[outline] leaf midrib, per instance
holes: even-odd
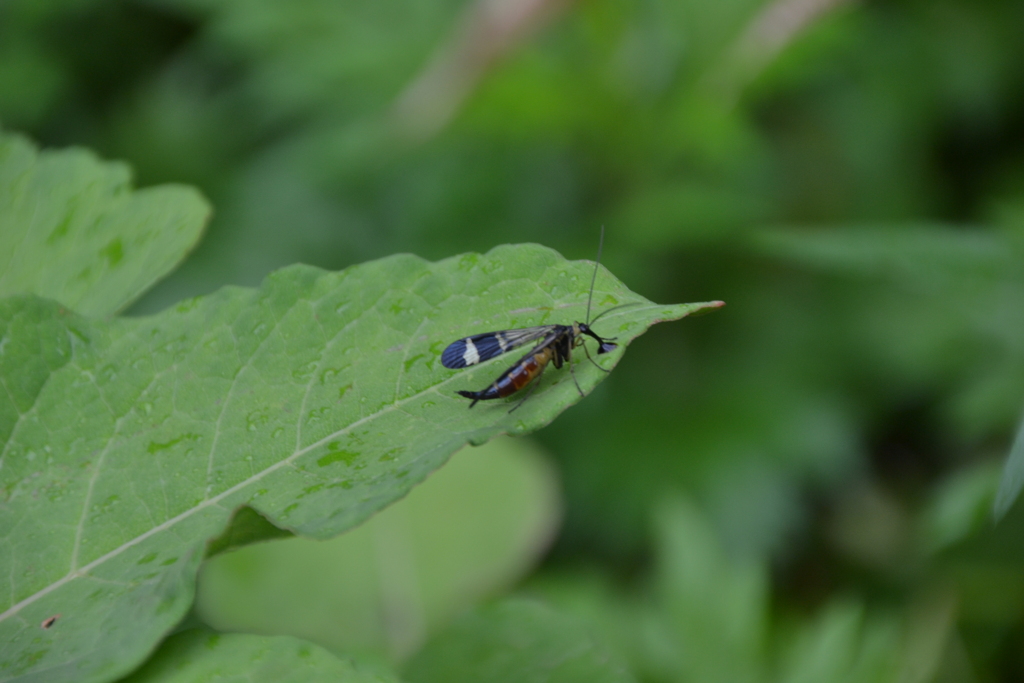
[[[89,571],[120,555],[127,550],[189,518],[193,515],[214,505],[250,485],[290,464],[300,457],[363,424],[398,409],[407,402],[419,399],[429,393],[437,393],[438,389],[449,382],[459,379],[464,375],[455,374],[403,399],[397,400],[388,406],[372,414],[357,420],[284,458],[213,497],[207,499],[128,541],[80,568],[67,574],[44,588],[16,603],[0,614],[0,623],[15,615],[23,609],[79,577],[87,575]],[[634,308],[629,312],[633,314],[645,310],[666,308],[662,305],[653,304]],[[613,314],[607,317],[611,319],[622,316]]]

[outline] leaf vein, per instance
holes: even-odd
[[[331,345],[349,325],[353,324],[360,319],[361,316],[357,316],[343,326],[334,337],[328,337],[327,333],[315,313],[313,317],[324,341],[324,347],[317,359],[315,368],[306,385],[296,420],[296,436],[295,449],[298,450],[301,446],[303,415],[304,415],[308,397],[322,364],[323,359]]]
[[[355,421],[280,460],[213,497],[209,498],[114,548],[91,562],[73,571],[16,603],[0,614],[0,622],[15,616],[23,609],[78,578],[86,576],[93,570],[152,537],[211,507],[226,508],[219,503],[265,477],[285,467],[294,467],[294,463],[298,458],[376,418],[400,409],[402,405],[419,399],[429,393],[439,394],[439,388],[463,377],[463,374],[454,374],[376,412]],[[658,305],[632,307],[630,315],[640,311],[665,307]],[[606,316],[611,319],[627,314],[620,313]]]
[[[114,421],[114,430],[97,459],[84,496],[82,508],[76,528],[70,561],[70,573],[76,570],[84,527],[96,482],[102,469],[106,456],[111,446],[116,440],[119,433],[121,422],[125,416],[117,417],[117,413],[103,395],[103,391],[97,382],[93,373],[75,363],[96,389],[97,395],[106,407]]]
[[[212,479],[213,466],[216,450],[221,432],[221,423],[241,374],[250,367],[250,363],[263,346],[265,342],[271,338],[279,328],[282,321],[299,301],[295,301],[287,308],[283,315],[279,317],[271,311],[274,316],[274,324],[264,337],[256,345],[246,359],[238,356],[239,367],[232,377],[231,383],[221,403],[217,419],[214,426],[214,432],[207,460],[206,485],[204,495],[204,500],[209,499],[213,484]],[[239,340],[235,337],[236,348]]]

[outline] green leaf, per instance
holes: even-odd
[[[622,659],[595,640],[582,623],[537,601],[521,599],[508,599],[465,615],[424,648],[404,669],[403,678],[413,683],[448,683],[454,681],[472,681],[476,683],[521,683],[525,681],[551,683],[603,683],[634,681]]]
[[[950,639],[954,636],[958,599],[952,594],[938,593],[926,596],[902,614],[883,610],[867,611],[859,601],[847,599],[832,601],[811,620],[801,624],[792,632],[779,639],[780,650],[778,682],[783,683],[814,683],[820,681],[842,681],[849,683],[921,683],[938,680],[970,680],[949,674],[951,670],[963,669],[944,659],[949,653]]]
[[[456,372],[440,366],[440,353],[450,341],[474,332],[584,318],[592,263],[564,261],[556,252],[536,245],[500,246],[486,255],[468,254],[432,264],[406,254],[330,273],[299,265],[275,273],[258,289],[228,288],[148,318],[103,320],[81,318],[53,303],[29,297],[0,300],[0,371],[6,391],[0,394],[0,501],[0,575],[11,577],[0,585],[0,678],[7,679],[47,671],[47,681],[98,681],[131,669],[191,604],[195,570],[207,540],[223,532],[233,510],[246,504],[278,527],[323,539],[344,532],[403,495],[466,443],[480,444],[500,433],[523,434],[541,427],[581,397],[566,368],[546,373],[532,398],[513,414],[507,401],[486,402],[471,410],[455,390],[484,388],[509,362],[508,358]],[[620,347],[598,361],[609,370],[620,360],[626,344],[653,324],[717,306],[720,302],[667,306],[648,303],[602,270],[594,292],[595,311],[628,302],[596,323],[598,333],[617,336]],[[590,391],[606,374],[577,356],[574,374],[583,390]],[[38,625],[58,612],[63,616],[52,629]]]
[[[677,656],[677,644],[666,636],[663,620],[635,585],[623,586],[620,576],[615,576],[594,564],[575,563],[571,566],[545,567],[530,576],[523,587],[523,592],[542,600],[556,610],[573,616],[585,622],[590,630],[602,641],[624,656],[632,673],[641,681],[668,681],[681,680],[677,669],[670,666]]]
[[[85,315],[105,316],[120,310],[175,267],[198,240],[210,213],[210,207],[194,188],[170,185],[132,191],[128,166],[122,163],[100,162],[92,153],[81,149],[40,152],[22,136],[0,133],[0,296],[29,293],[53,299]]]
[[[198,681],[216,681],[220,683],[364,683],[385,683],[397,678],[361,671],[350,662],[334,655],[319,646],[288,636],[269,637],[245,634],[222,634],[195,628],[169,638],[143,667],[120,683],[192,683]]]
[[[857,225],[816,230],[800,229],[773,229],[754,234],[754,244],[769,253],[817,268],[866,276],[894,278],[919,285],[958,287],[977,279],[1005,278],[1016,271],[1018,258],[1011,242],[1003,236],[981,230],[969,230],[948,225],[906,224],[902,225]]]
[[[765,652],[769,628],[768,609],[769,588],[767,570],[762,561],[738,562],[727,557],[709,523],[695,506],[684,498],[663,501],[655,518],[658,540],[657,604],[662,608],[666,627],[673,642],[672,659],[661,664],[667,669],[675,669],[682,680],[736,682],[761,680],[765,666]]]
[[[928,551],[934,552],[945,549],[992,525],[992,510],[1000,474],[996,463],[982,462],[952,473],[932,491],[932,498],[922,512],[921,539]]]
[[[853,683],[881,683],[898,680],[899,668],[899,651],[901,634],[898,622],[893,619],[868,619],[861,604],[848,602],[837,602],[830,605],[811,623],[803,627],[786,650],[782,658],[780,680],[784,683],[813,683],[819,681],[849,681]]]
[[[205,622],[220,630],[292,635],[309,639],[339,652],[372,652],[399,660],[415,651],[428,634],[485,596],[501,594],[531,568],[554,534],[560,516],[557,479],[550,465],[527,439],[498,438],[477,449],[464,449],[411,493],[355,529],[327,542],[298,538],[272,543],[263,543],[215,558],[202,568],[197,598],[197,611]]]
[[[1017,499],[1024,484],[1024,420],[1022,420],[1005,465],[996,495],[993,510],[994,517],[998,520],[1003,518]]]

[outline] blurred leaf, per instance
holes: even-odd
[[[485,387],[507,359],[451,374],[436,362],[448,342],[474,332],[583,318],[592,264],[568,261],[538,245],[501,246],[486,255],[468,254],[433,264],[405,254],[331,273],[299,265],[273,274],[258,291],[232,287],[149,318],[102,321],[77,317],[51,302],[23,296],[0,302],[3,353],[0,368],[7,390],[0,408],[0,433],[5,441],[0,528],[15,530],[1,541],[0,572],[13,578],[0,589],[0,671],[13,676],[46,670],[50,680],[94,680],[130,669],[191,604],[194,572],[207,539],[221,533],[233,509],[247,504],[276,526],[324,539],[345,531],[400,497],[466,442],[481,443],[501,432],[522,434],[543,426],[580,397],[569,373],[549,373],[540,392],[511,415],[507,401],[470,410],[454,388]],[[661,306],[642,300],[603,270],[593,296],[598,311],[622,302],[638,303],[605,316],[597,327],[623,344],[603,365],[614,366],[627,343],[659,320],[676,319],[719,303]],[[577,359],[579,385],[590,391],[606,374]],[[37,633],[38,623],[59,612],[61,627]]]
[[[788,683],[835,681],[873,683],[929,680],[928,671],[934,671],[952,627],[953,607],[948,598],[927,603],[916,617],[905,622],[893,616],[867,615],[863,606],[853,601],[834,601],[814,619],[799,623],[792,638],[778,637],[786,633],[768,617],[768,574],[765,565],[725,557],[715,534],[699,512],[682,498],[666,501],[658,515],[659,559],[653,617],[646,635],[646,668],[661,672],[660,678],[685,681],[778,681]]]
[[[356,117],[383,110],[411,78],[448,29],[463,1],[451,0],[411,3],[406,0],[382,0],[369,4],[318,0],[283,4],[269,0],[159,0],[163,7],[205,19],[205,49],[221,51],[243,65],[241,89],[261,105],[258,115],[269,123],[292,117],[312,114],[331,121],[332,126],[346,126]]]
[[[962,540],[991,523],[993,503],[999,480],[999,470],[990,463],[986,462],[950,475],[933,493],[933,499],[924,514],[923,532],[925,544],[930,551],[941,550]]]
[[[215,559],[203,567],[198,587],[197,608],[204,621],[220,629],[302,636],[339,652],[373,651],[399,660],[417,649],[424,638],[456,614],[487,595],[497,594],[517,580],[536,560],[553,534],[559,517],[557,483],[549,465],[526,440],[503,438],[474,449],[464,449],[405,498],[388,507],[362,525],[331,541],[292,540],[257,545]]]
[[[1009,507],[1003,517],[993,524],[982,524],[975,532],[949,547],[935,557],[935,570],[940,579],[955,588],[959,617],[966,628],[965,635],[971,636],[970,628],[980,625],[1001,630],[1016,622],[1024,611],[1024,551],[1024,506],[1015,503]]]
[[[709,683],[719,681],[734,683],[761,681],[764,676],[766,639],[768,634],[768,578],[766,568],[759,563],[731,561],[724,554],[714,532],[697,509],[685,499],[675,498],[665,502],[657,511],[656,522],[658,555],[656,604],[660,606],[669,633],[674,640],[677,674],[681,680]]]
[[[753,196],[746,188],[716,187],[697,182],[680,182],[635,193],[622,204],[623,212],[615,223],[630,227],[625,236],[639,246],[649,249],[698,242],[724,239],[748,225],[761,221],[770,216],[770,207],[764,199]]]
[[[853,226],[820,230],[795,230],[773,229],[755,234],[755,244],[766,251],[813,267],[868,276],[898,278],[911,283],[932,285],[961,286],[966,278],[1004,278],[1013,273],[1019,256],[1003,236],[979,229],[957,228],[950,226],[906,225],[880,226]]]
[[[403,669],[403,678],[413,683],[449,683],[453,681],[472,681],[476,683],[521,683],[525,681],[541,683],[581,683],[628,682],[634,680],[621,659],[595,640],[583,625],[575,619],[559,613],[542,603],[523,599],[507,599],[491,606],[480,608],[463,617],[431,641]]]
[[[585,623],[606,642],[615,644],[617,649],[629,657],[631,646],[630,640],[639,636],[636,626],[637,618],[635,613],[640,611],[635,596],[622,596],[612,577],[598,565],[566,567],[557,564],[553,566],[549,564],[529,577],[520,590],[520,595],[538,598],[558,611],[573,615]],[[643,672],[633,668],[640,678],[644,678]]]
[[[598,565],[592,567],[567,569],[546,567],[543,571],[531,577],[523,590],[529,594],[538,596],[558,610],[572,615],[583,622],[605,642],[610,644],[615,650],[624,654],[631,669],[638,679],[645,681],[686,681],[680,664],[681,648],[663,612],[664,601],[660,599],[650,600],[646,594],[637,594],[633,589],[626,590]]]
[[[51,298],[85,315],[105,316],[117,312],[171,270],[196,243],[211,210],[196,190],[182,186],[164,186],[132,191],[128,169],[124,164],[99,162],[89,151],[75,149],[40,153],[23,137],[0,133],[0,296],[30,293]]]
[[[995,499],[993,510],[994,515],[997,520],[1001,519],[1012,506],[1018,497],[1024,484],[1024,420],[1019,427],[1004,468]]]
[[[37,121],[66,84],[64,75],[50,53],[35,41],[8,26],[0,26],[0,118],[9,126],[22,126]]]
[[[814,4],[804,5],[809,11],[794,22],[785,22],[780,14],[799,5],[789,2],[774,2],[767,5],[761,16],[762,21],[755,25],[759,31],[747,37],[759,39],[758,44],[737,46],[748,47],[747,51],[738,50],[736,56],[746,62],[743,66],[756,68],[750,75],[755,78],[745,94],[752,98],[764,97],[769,101],[780,92],[792,91],[810,84],[820,83],[836,70],[836,62],[857,48],[857,39],[863,30],[864,14],[856,4],[842,0],[820,0]],[[795,33],[783,34],[793,29],[801,29]],[[772,57],[769,62],[764,62],[764,57]]]
[[[271,637],[243,634],[217,633],[195,628],[173,636],[163,643],[152,658],[136,672],[123,679],[120,683],[189,683],[214,680],[220,683],[369,683],[397,682],[398,678],[362,671],[349,662],[334,655],[316,645],[286,636]]]
[[[709,680],[746,680],[791,683],[829,681],[852,683],[920,683],[932,680],[947,658],[946,646],[955,634],[956,602],[954,593],[933,591],[914,601],[903,617],[880,610],[869,612],[857,599],[832,599],[815,617],[791,616],[771,620],[768,613],[765,565],[723,556],[720,542],[701,514],[684,499],[676,498],[661,504],[657,525],[660,529],[654,591],[646,595],[614,588],[614,583],[594,571],[546,572],[528,585],[560,608],[587,620],[612,644],[628,655],[634,671],[644,680],[704,683]],[[750,577],[758,575],[763,588],[752,595]],[[716,659],[723,652],[732,654],[730,660]]]
[[[969,666],[956,655],[962,656],[962,652],[954,652],[958,638],[957,631],[958,603],[956,595],[947,588],[939,593],[927,595],[909,610],[905,622],[903,638],[900,639],[901,661],[900,683],[927,683],[935,681],[975,681]]]
[[[832,545],[849,559],[862,566],[892,570],[907,565],[918,549],[911,546],[909,541],[914,538],[912,520],[899,497],[886,488],[870,480],[848,481],[842,491],[835,495],[834,509],[826,523],[826,532]]]
[[[842,681],[848,683],[872,683],[895,682],[899,674],[899,652],[900,632],[898,624],[893,620],[866,618],[861,604],[838,602],[829,606],[812,622],[802,628],[783,661],[780,679],[783,683],[816,683],[820,681]]]
[[[925,683],[933,680],[943,661],[945,649],[953,632],[956,604],[948,595],[930,596],[909,610],[906,617],[868,612],[861,603],[848,599],[834,600],[813,619],[800,625],[792,636],[781,643],[780,672],[777,680],[781,683],[815,683],[819,681],[840,681],[846,683]]]

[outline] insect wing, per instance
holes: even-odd
[[[531,342],[549,335],[562,326],[556,325],[546,325],[533,327],[483,333],[464,338],[451,343],[443,352],[441,360],[443,366],[453,369],[463,368],[490,359]]]

